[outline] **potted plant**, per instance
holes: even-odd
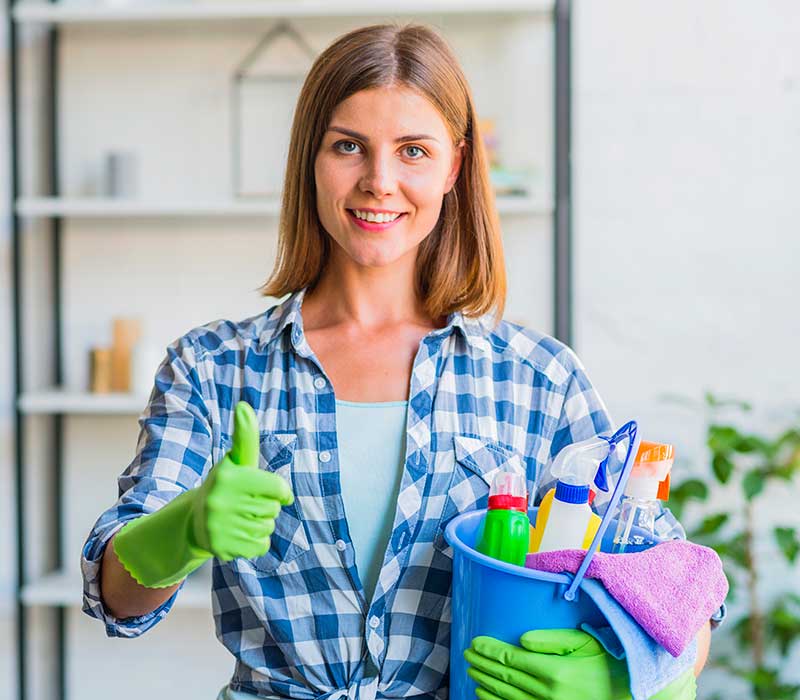
[[[704,399],[708,420],[706,438],[710,458],[700,477],[686,480],[673,488],[668,505],[679,518],[689,501],[706,501],[712,488],[725,487],[737,489],[742,497],[726,499],[726,508],[714,510],[688,531],[689,539],[714,548],[723,560],[731,588],[730,598],[742,612],[730,621],[740,653],[733,658],[723,656],[713,659],[713,664],[744,680],[751,688],[752,697],[758,700],[797,700],[800,696],[800,685],[784,681],[782,663],[800,634],[800,592],[785,587],[768,602],[764,601],[762,586],[767,562],[760,560],[756,553],[756,543],[768,534],[765,529],[771,529],[771,536],[789,567],[794,570],[800,554],[800,517],[796,516],[786,523],[764,527],[756,515],[758,505],[768,486],[775,484],[798,491],[796,478],[800,472],[800,420],[771,435],[748,432],[737,426],[743,422],[734,420],[720,421],[722,413],[745,419],[752,409],[749,404],[737,401],[722,401],[708,393]]]

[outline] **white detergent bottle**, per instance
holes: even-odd
[[[608,439],[599,436],[567,446],[557,454],[550,471],[558,480],[538,550],[540,552],[568,549],[582,549],[584,541],[593,513],[589,503],[590,485],[593,481],[598,490],[608,491],[605,468],[611,447]]]

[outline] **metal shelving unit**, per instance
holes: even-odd
[[[80,575],[61,562],[62,482],[64,421],[71,415],[136,415],[143,407],[147,398],[123,394],[99,395],[71,392],[63,388],[63,348],[61,323],[61,285],[62,223],[66,219],[278,216],[279,202],[128,201],[61,197],[57,174],[59,149],[57,92],[59,85],[58,49],[61,25],[145,24],[248,21],[257,18],[415,16],[454,14],[538,14],[551,16],[555,42],[554,65],[554,165],[555,200],[552,205],[526,198],[497,198],[501,215],[552,216],[554,241],[554,325],[556,337],[571,342],[570,247],[571,225],[570,156],[570,42],[571,0],[408,0],[388,12],[373,0],[346,0],[334,3],[329,0],[186,0],[123,6],[38,0],[6,1],[9,44],[11,195],[15,401],[15,487],[17,543],[16,576],[17,685],[19,700],[27,700],[28,609],[32,606],[45,606],[55,611],[53,636],[56,646],[55,680],[59,699],[66,699],[66,607],[79,605]],[[50,223],[48,281],[53,293],[51,371],[53,387],[46,391],[27,391],[24,385],[23,290],[23,220],[44,219]],[[18,28],[30,24],[43,25],[45,33],[48,135],[44,145],[49,176],[48,196],[22,196],[20,181],[20,105]],[[50,470],[55,507],[51,572],[28,582],[25,564],[26,541],[24,505],[26,501],[25,467],[26,420],[33,415],[50,417],[51,451]],[[176,605],[210,609],[209,576],[198,575],[189,579]]]

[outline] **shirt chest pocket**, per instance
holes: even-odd
[[[247,563],[257,570],[264,572],[278,572],[283,569],[295,559],[309,550],[309,540],[295,485],[293,464],[297,436],[292,433],[261,433],[259,439],[259,468],[279,475],[289,483],[295,498],[291,505],[282,507],[275,521],[275,529],[270,538],[270,549],[262,556],[250,559],[240,559],[240,563]],[[230,436],[222,434],[222,454],[226,453],[232,443]]]
[[[487,507],[490,487],[497,473],[506,472],[520,474],[525,478],[526,472],[522,458],[517,452],[497,442],[471,436],[457,435],[453,437],[453,456],[452,475],[446,490],[442,512],[434,539],[434,547],[452,557],[452,549],[444,538],[444,530],[452,518],[463,513]]]

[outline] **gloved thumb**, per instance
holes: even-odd
[[[234,420],[234,429],[232,439],[232,446],[229,452],[229,457],[234,464],[250,467],[257,467],[259,454],[259,433],[257,419],[252,407],[244,401],[239,401],[235,407]]]
[[[561,656],[575,654],[582,656],[590,656],[602,651],[602,646],[590,634],[578,629],[543,629],[529,631],[523,634],[520,639],[520,645],[528,651]]]

